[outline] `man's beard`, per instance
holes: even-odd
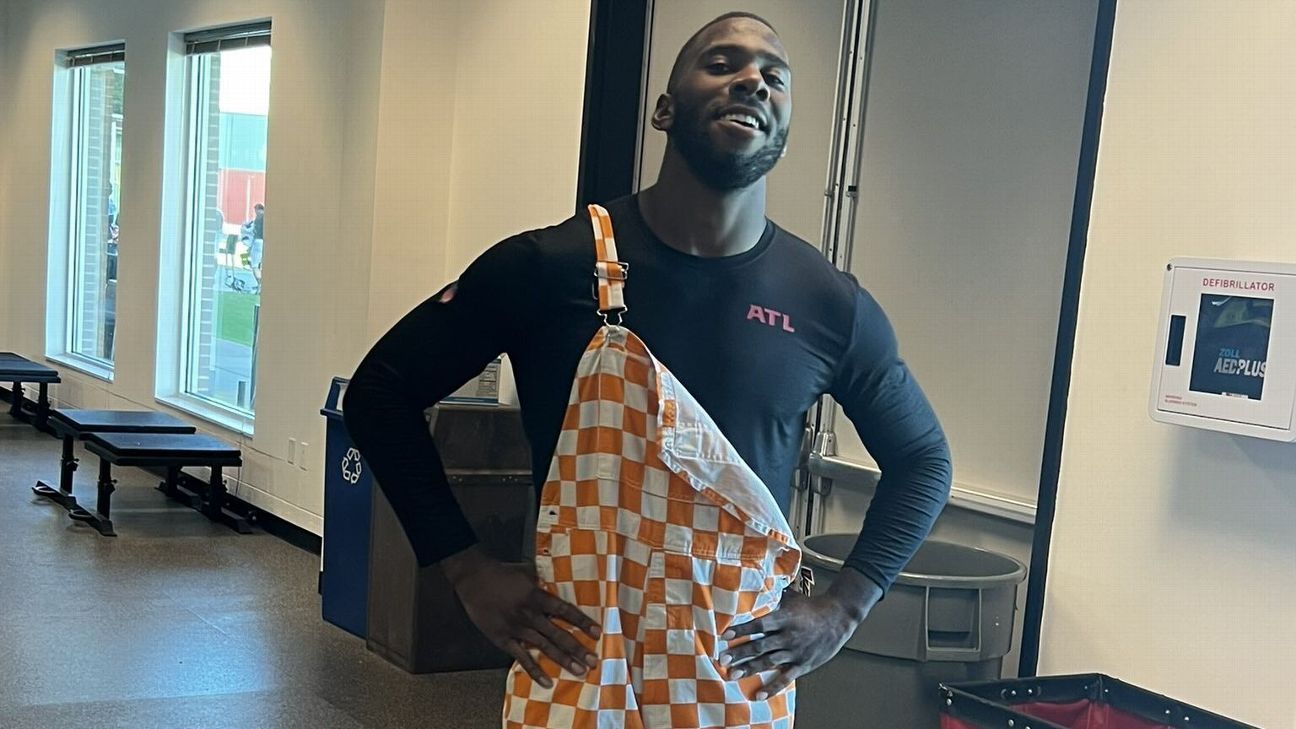
[[[788,129],[784,127],[760,149],[753,153],[743,154],[726,152],[717,148],[709,137],[706,125],[713,121],[690,109],[678,109],[676,122],[670,129],[669,138],[694,174],[707,186],[718,191],[729,191],[743,189],[753,184],[769,173],[781,157],[786,144]]]

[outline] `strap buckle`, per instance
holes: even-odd
[[[630,267],[628,262],[616,260],[618,261],[598,261],[595,267],[594,278],[602,280],[625,282],[628,278]],[[619,269],[619,272],[610,267],[615,266]]]
[[[630,266],[628,262],[616,260],[617,261],[597,261],[593,274],[596,281],[591,286],[592,295],[596,302],[601,301],[599,294],[599,287],[604,286],[623,285],[628,278]],[[599,314],[606,326],[621,326],[628,307],[623,304],[605,311],[600,310]]]

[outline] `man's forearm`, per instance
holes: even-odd
[[[453,585],[459,584],[463,579],[477,571],[483,563],[492,559],[477,545],[474,545],[443,558],[439,563],[449,582]]]
[[[827,593],[845,612],[856,625],[864,620],[874,606],[883,597],[883,590],[879,584],[855,569],[846,566],[835,578]]]
[[[845,561],[847,568],[853,568],[874,581],[885,592],[927,537],[947,502],[952,474],[952,467],[947,446],[942,440],[906,462],[886,464],[857,543]]]

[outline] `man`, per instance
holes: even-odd
[[[922,542],[947,498],[951,471],[947,442],[922,392],[898,356],[894,335],[879,305],[848,275],[838,272],[812,247],[765,219],[765,176],[783,154],[791,115],[792,72],[778,35],[767,22],[748,13],[730,13],[707,24],[684,45],[651,119],[669,137],[657,185],[608,204],[621,260],[630,264],[624,320],[703,406],[786,513],[807,411],[825,392],[840,402],[884,473],[857,544],[829,591],[809,597],[786,594],[779,610],[727,633],[726,640],[756,636],[719,657],[733,677],[776,671],[761,691],[771,696],[836,654]],[[544,481],[567,404],[574,370],[599,322],[591,289],[594,254],[590,222],[583,212],[557,226],[518,235],[490,248],[453,284],[414,310],[376,344],[351,381],[345,405],[347,424],[410,537],[420,564],[440,563],[475,624],[544,686],[549,680],[527,649],[532,647],[577,674],[596,661],[559,620],[595,638],[600,630],[586,614],[538,588],[534,575],[499,564],[482,553],[450,492],[422,412],[474,375],[502,351],[511,355],[538,484]]]
[[[265,206],[261,203],[257,203],[254,207],[254,217],[243,224],[240,229],[240,241],[249,247],[249,263],[259,291],[261,279],[261,266],[263,253],[264,235],[263,231]]]
[[[114,185],[109,181],[105,194],[107,213],[107,220],[108,238],[114,246],[118,239],[118,206],[114,198]]]

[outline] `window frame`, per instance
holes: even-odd
[[[192,398],[205,406],[227,411],[239,417],[254,418],[254,410],[244,409],[192,392],[190,388],[193,380],[197,344],[193,324],[195,313],[195,299],[201,295],[201,284],[198,280],[198,259],[201,253],[202,216],[195,211],[199,185],[197,177],[207,164],[207,154],[199,142],[205,116],[210,113],[205,96],[200,90],[205,84],[210,71],[210,60],[206,54],[186,54],[185,62],[186,84],[186,160],[185,164],[184,231],[181,259],[181,288],[178,390],[185,398]]]
[[[80,332],[86,322],[82,308],[87,293],[81,282],[86,254],[83,237],[87,227],[81,207],[85,173],[81,166],[88,161],[89,130],[86,125],[88,106],[86,76],[93,67],[121,63],[122,125],[124,131],[125,49],[124,41],[99,46],[59,51],[55,54],[54,100],[56,112],[51,124],[51,193],[47,290],[47,358],[78,371],[112,383],[115,372],[115,346],[110,359],[80,351]],[[116,137],[106,141],[113,147],[108,155],[117,156]],[[107,287],[107,267],[105,262],[101,287]],[[101,339],[106,329],[106,319],[98,325]],[[122,190],[118,185],[114,191],[120,198]]]
[[[265,21],[173,36],[174,74],[178,76],[170,106],[176,112],[171,128],[176,131],[176,144],[169,147],[174,155],[167,166],[175,172],[180,194],[171,203],[174,213],[163,213],[174,222],[170,235],[163,235],[172,251],[164,251],[162,276],[179,275],[174,285],[163,282],[159,304],[169,309],[159,317],[159,351],[156,400],[244,435],[252,436],[255,419],[255,387],[257,363],[254,348],[249,382],[248,403],[245,408],[195,390],[200,344],[196,317],[201,314],[200,301],[203,294],[203,242],[206,212],[201,197],[206,183],[202,178],[211,162],[205,132],[212,113],[208,97],[212,54],[270,44],[270,23]],[[215,295],[220,295],[220,284],[217,280]]]

